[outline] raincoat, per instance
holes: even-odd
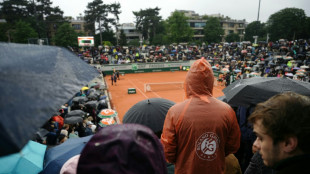
[[[214,78],[211,65],[203,58],[194,62],[187,74],[184,85],[185,87],[186,100],[171,107],[168,112],[165,121],[161,141],[164,146],[165,157],[168,162],[175,164],[175,173],[186,173],[197,174],[201,173],[216,174],[224,173],[225,165],[225,156],[237,152],[240,144],[240,131],[235,114],[231,107],[227,104],[213,97],[212,94]]]

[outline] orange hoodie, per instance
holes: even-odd
[[[186,100],[171,107],[167,114],[164,125],[161,140],[164,146],[165,157],[168,162],[175,164],[175,173],[180,174],[186,173],[191,174],[207,173],[210,174],[219,174],[224,173],[225,165],[225,156],[234,153],[238,150],[240,141],[240,132],[235,113],[229,105],[213,97],[212,94],[214,78],[211,65],[203,58],[194,62],[186,76],[185,83],[185,93],[187,98]]]

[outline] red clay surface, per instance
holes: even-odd
[[[118,80],[116,86],[111,84],[111,76],[107,75],[105,78],[107,84],[111,102],[112,108],[118,112],[118,116],[121,122],[125,114],[132,106],[140,101],[144,100],[148,98],[164,98],[173,101],[177,103],[182,101],[185,99],[184,90],[182,89],[177,89],[164,91],[152,92],[144,92],[144,83],[154,83],[177,82],[184,82],[187,71],[176,71],[174,72],[157,72],[147,73],[127,74],[123,75],[125,76],[120,75],[120,80]],[[222,91],[225,88],[222,86],[214,86],[213,93],[213,97],[218,97],[224,95]],[[136,94],[128,94],[128,88],[136,88]]]

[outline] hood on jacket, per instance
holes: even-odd
[[[186,98],[195,97],[200,97],[202,100],[209,101],[205,98],[208,96],[212,96],[213,90],[214,79],[214,75],[211,66],[208,61],[204,58],[195,61],[192,65],[188,72],[186,77],[184,87],[185,85],[185,90]]]

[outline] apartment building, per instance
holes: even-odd
[[[123,30],[123,31],[126,36],[127,43],[128,42],[129,42],[133,40],[139,40],[139,42],[142,38],[142,34],[136,30],[135,24],[133,23],[123,23],[120,27],[117,33],[116,34],[118,38],[120,35],[120,31]]]

